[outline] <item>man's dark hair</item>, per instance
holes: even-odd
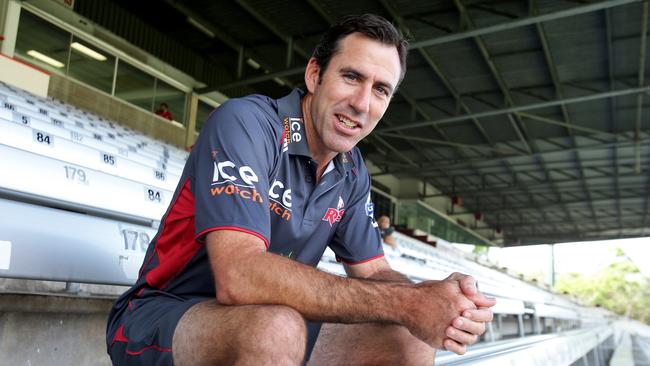
[[[403,80],[406,70],[406,61],[408,41],[400,31],[388,21],[384,18],[374,14],[365,14],[361,15],[351,15],[342,17],[328,29],[317,45],[312,55],[316,60],[321,69],[319,75],[321,78],[333,55],[339,51],[339,41],[349,35],[353,33],[357,32],[369,38],[380,42],[384,44],[395,46],[398,52],[401,70],[398,85]]]

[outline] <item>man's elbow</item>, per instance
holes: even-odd
[[[240,305],[245,304],[245,294],[243,293],[244,285],[240,283],[238,283],[241,278],[241,274],[231,273],[235,271],[218,271],[220,272],[215,274],[216,296],[217,302],[221,305]]]

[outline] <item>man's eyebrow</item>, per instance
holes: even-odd
[[[344,67],[339,70],[339,72],[342,74],[348,73],[352,73],[356,75],[358,77],[365,80],[366,78],[366,76],[360,71],[354,68],[350,67]]]
[[[354,74],[361,79],[364,80],[367,78],[362,72],[354,68],[350,67],[343,67],[338,71],[342,74],[348,73],[352,73]],[[394,88],[389,82],[377,81],[374,85],[379,86],[386,88],[391,95],[394,90]]]

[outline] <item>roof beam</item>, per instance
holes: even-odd
[[[305,66],[300,66],[294,68],[273,72],[266,74],[243,79],[220,85],[219,87],[207,87],[196,90],[200,93],[207,93],[216,90],[223,90],[233,88],[246,86],[252,84],[258,83],[275,79],[276,78],[281,78],[302,73],[305,71]],[[257,60],[260,58],[256,57],[255,59]]]
[[[537,194],[545,194],[545,192],[540,192],[536,191],[537,188],[548,189],[548,183],[544,181],[545,182],[531,183],[525,183],[515,182],[510,185],[495,187],[485,187],[481,189],[467,190],[459,190],[454,193],[458,195],[469,198],[478,196],[495,197],[504,196],[513,197],[518,195],[518,190],[526,188]],[[576,187],[558,187],[559,193],[565,193],[570,192],[576,189]],[[558,184],[576,183],[575,179],[565,179],[563,180],[556,180],[557,185]],[[626,184],[621,186],[625,188],[634,187],[629,189],[639,189],[639,185],[628,185]],[[624,178],[629,177],[636,177],[636,174],[635,173],[619,175]],[[610,177],[608,176],[597,176],[599,177],[588,178],[588,180],[600,179]],[[441,195],[449,195],[452,193],[442,191]]]
[[[560,99],[550,101],[510,107],[458,116],[443,118],[435,120],[430,120],[404,124],[399,126],[382,128],[378,129],[378,132],[385,132],[410,129],[433,125],[438,125],[455,123],[465,121],[474,118],[478,118],[489,117],[544,108],[552,107],[564,104],[568,104],[579,103],[642,93],[650,91],[650,86],[635,87],[618,90],[592,94],[583,96]]]
[[[415,49],[432,46],[474,37],[485,35],[530,25],[564,18],[593,12],[609,8],[642,1],[640,0],[609,0],[587,5],[570,8],[546,14],[526,17],[516,20],[481,28],[474,29],[466,31],[419,41],[411,44],[410,49]]]
[[[517,160],[521,158],[521,154],[496,158],[464,161],[460,161],[449,163],[436,161],[433,165],[427,167],[421,166],[417,168],[394,171],[393,174],[403,174],[424,173],[442,170],[449,171],[461,169],[467,169],[471,163],[475,163],[488,164],[493,163],[498,164],[504,159],[509,160],[513,159]],[[579,150],[582,151],[594,151],[612,148],[615,146],[618,148],[635,147],[636,142],[619,142],[598,143],[572,148],[559,147],[555,150],[549,150],[526,156],[532,158],[543,156],[566,153]],[[535,165],[536,163],[533,162],[529,163],[513,163],[513,166],[518,166]],[[488,165],[481,168],[498,168],[498,165]],[[650,138],[642,139],[640,143],[650,143]],[[555,160],[547,163],[549,164],[558,163]],[[549,142],[543,139],[540,141]]]
[[[510,154],[510,155],[519,153],[517,150],[511,149],[500,148],[496,146],[474,145],[459,143],[446,140],[441,140],[419,137],[420,136],[405,135],[401,135],[394,133],[382,133],[377,135],[389,137],[409,140],[423,142],[428,144],[448,146],[464,149],[471,150],[481,150],[492,151],[501,154]]]
[[[464,198],[485,197],[497,197],[499,193],[492,191],[489,189],[479,189],[481,190],[461,191],[457,193]],[[633,184],[622,184],[620,188],[639,193],[639,197],[645,195],[645,189],[646,185],[643,183],[637,183]],[[606,195],[611,191],[611,185],[591,184],[588,188],[592,193]],[[538,195],[550,194],[548,186],[538,185],[534,187],[529,187],[531,192]],[[573,192],[581,193],[584,189],[580,186],[574,187],[558,187],[561,194],[569,194]],[[519,186],[516,185],[511,187],[497,187],[502,189],[511,188],[504,193],[510,196],[514,196],[518,195]],[[444,192],[423,196],[420,198],[444,197],[448,197],[449,193]],[[575,180],[564,180],[561,182],[572,182]]]
[[[542,45],[543,51],[556,94],[556,98],[561,99],[565,97],[560,84],[559,76],[546,35],[543,24],[537,22],[536,27],[537,33]],[[580,174],[580,179],[582,182],[592,214],[597,225],[596,215],[592,203],[589,191],[586,187],[584,176],[585,176],[579,151],[574,151],[574,160]],[[572,126],[569,114],[566,105],[559,105],[565,122],[568,126]],[[567,127],[567,132],[570,138],[573,147],[576,147],[575,137],[572,129]],[[533,5],[531,9],[535,15],[538,15],[539,11],[536,0],[532,0]]]
[[[518,228],[533,226],[537,226],[549,224],[553,225],[567,223],[561,220],[553,220],[555,221],[533,222],[507,222],[501,221],[499,226],[503,229]],[[600,218],[603,222],[608,222],[614,220],[618,219],[615,217],[605,215],[601,215]],[[638,214],[625,214],[625,218],[634,219],[636,220],[626,220],[637,222],[639,218]],[[575,222],[580,225],[587,224],[593,224],[593,221],[589,219],[583,220],[579,219]]]
[[[606,9],[604,13],[605,17],[606,36],[606,40],[608,59],[608,69],[609,89],[614,91],[614,76],[615,54],[613,51],[611,13],[610,9]],[[618,161],[618,148],[616,145],[612,147],[612,152],[613,156],[612,161],[613,168],[615,169],[614,186],[617,196],[617,212],[619,227],[619,235],[623,227],[621,219],[622,213],[620,203],[620,185]],[[616,98],[610,98],[610,133],[616,133],[616,115],[617,107]]]
[[[534,210],[540,210],[558,207],[564,208],[566,205],[587,204],[584,200],[578,200],[568,201],[558,200],[558,201],[541,204],[536,204],[532,202],[521,206],[512,206],[512,205],[501,207],[485,207],[480,210],[483,214],[493,214],[507,212],[516,212]],[[595,199],[591,202],[598,204],[614,204],[616,200],[615,194],[612,194],[611,197],[600,199]],[[622,200],[638,200],[638,195],[630,196],[621,197]],[[467,214],[466,212],[464,213],[448,213],[449,216],[454,216]],[[639,203],[633,201],[634,207],[639,207]]]
[[[642,4],[642,11],[640,44],[639,61],[638,84],[639,87],[644,86],[646,50],[648,46],[646,40],[647,40],[648,20],[648,1],[644,1]],[[641,174],[641,151],[640,140],[643,99],[643,94],[639,93],[637,96],[637,105],[635,127],[635,138],[636,144],[635,151],[637,159],[636,170],[637,174]]]

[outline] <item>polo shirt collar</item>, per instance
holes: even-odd
[[[278,110],[278,115],[283,122],[284,134],[284,139],[283,144],[287,144],[287,150],[290,155],[300,155],[312,159],[309,149],[302,111],[300,102],[305,93],[301,90],[296,88],[291,93],[284,97],[277,100]],[[333,160],[336,168],[341,172],[348,172],[355,167],[350,151],[345,153],[339,153]]]

